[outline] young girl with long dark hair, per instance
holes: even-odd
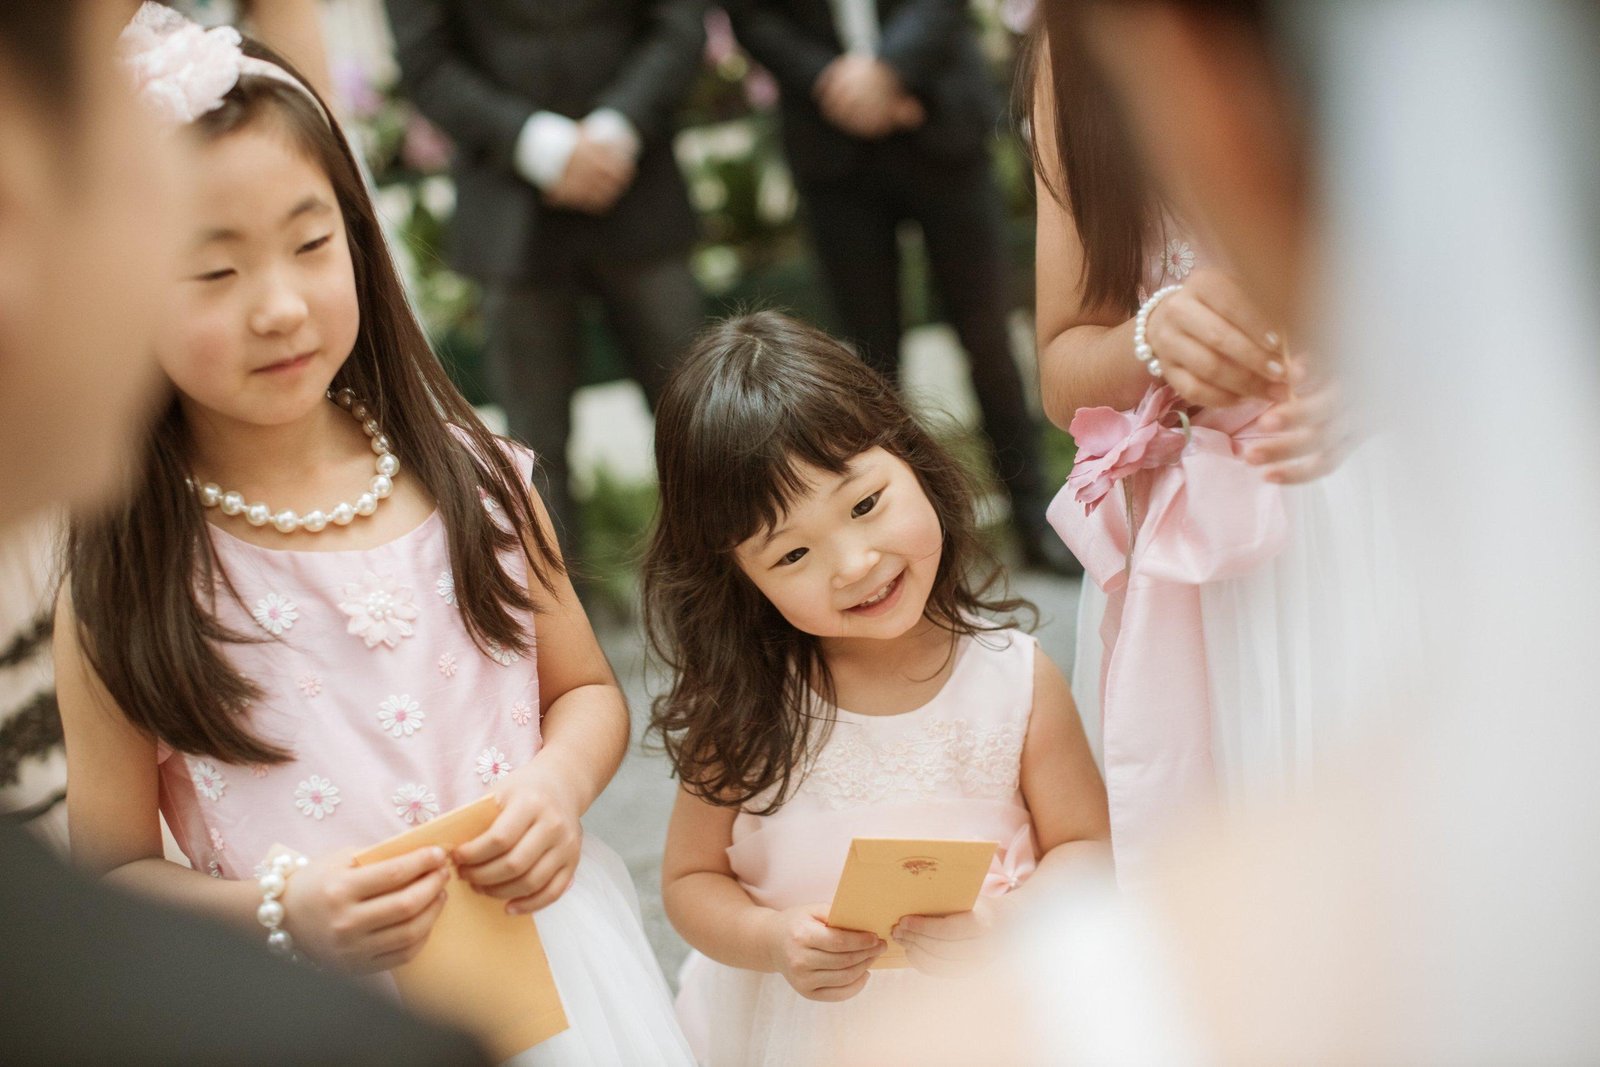
[[[271,947],[354,972],[384,971],[415,956],[439,916],[450,862],[473,887],[536,919],[572,1028],[535,1049],[536,1062],[688,1062],[663,981],[640,927],[630,881],[617,856],[583,833],[578,819],[614,773],[627,739],[626,705],[568,582],[542,506],[529,484],[533,457],[489,433],[447,379],[407,306],[354,159],[321,99],[275,55],[222,29],[206,32],[150,4],[130,28],[125,50],[143,93],[196,141],[195,228],[155,348],[174,393],[154,432],[130,461],[136,485],[127,504],[74,523],[56,636],[60,702],[68,742],[72,847],[82,863],[127,885],[251,929]],[[448,854],[435,847],[356,869],[350,854],[491,792],[502,808],[492,828]],[[194,871],[163,860],[157,811],[165,816]],[[276,844],[310,857],[302,868],[261,867]]]
[[[999,596],[975,529],[972,487],[951,454],[909,413],[885,380],[835,340],[783,316],[768,311],[722,323],[705,333],[671,382],[658,409],[657,459],[663,501],[645,566],[646,617],[654,647],[674,672],[671,690],[656,700],[654,720],[682,782],[663,863],[663,895],[670,918],[697,952],[685,968],[679,1011],[702,1064],[831,1063],[850,1030],[873,1016],[880,992],[962,964],[991,950],[991,932],[1039,880],[1101,850],[1107,833],[1104,795],[1062,675],[1013,622],[1024,603]],[[894,933],[914,969],[868,972],[884,946],[871,934],[828,928],[823,919],[853,836],[996,840],[1000,843],[979,905],[967,915],[905,918]]]
[[[1289,343],[1176,189],[1157,186],[1119,98],[1111,90],[1088,28],[1104,12],[1078,0],[1046,0],[1025,74],[1038,187],[1037,297],[1041,390],[1049,418],[1075,436],[1079,451],[1071,476],[1049,511],[1052,522],[1086,567],[1072,686],[1105,771],[1119,880],[1133,888],[1157,878],[1159,849],[1197,810],[1247,799],[1276,799],[1308,784],[1317,755],[1337,743],[1362,706],[1352,636],[1370,630],[1386,538],[1370,449],[1355,451],[1329,370]],[[1259,0],[1211,0],[1202,3],[1142,5],[1140,14],[1168,26],[1202,19],[1238,62],[1276,90]],[[1306,181],[1297,145],[1274,143],[1274,157],[1256,162],[1295,189]],[[1259,219],[1256,231],[1293,246],[1302,218]],[[1241,110],[1282,107],[1270,92]]]

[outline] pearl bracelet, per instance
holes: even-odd
[[[279,898],[285,890],[290,877],[309,862],[305,856],[284,851],[272,856],[268,870],[257,881],[264,897],[256,912],[257,921],[268,930],[267,945],[269,951],[279,957],[295,959],[292,935],[281,926],[285,919],[285,909]]]
[[[1181,284],[1175,284],[1160,289],[1150,296],[1137,311],[1134,320],[1134,356],[1144,365],[1151,376],[1160,378],[1162,372],[1161,365],[1147,339],[1146,334],[1149,317],[1162,300],[1184,288]]]

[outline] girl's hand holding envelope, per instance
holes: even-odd
[[[908,965],[926,974],[951,976],[966,973],[991,961],[1001,940],[996,935],[1005,922],[1012,903],[1007,896],[979,896],[971,910],[942,917],[909,915],[898,921],[891,934],[892,940],[904,948]]]
[[[794,989],[808,999],[819,1001],[843,1001],[855,996],[867,983],[870,964],[886,950],[886,944],[873,933],[829,927],[826,922],[829,904],[815,904],[770,913],[769,940],[773,970],[781,973]]]

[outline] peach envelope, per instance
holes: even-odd
[[[974,905],[999,844],[993,841],[854,838],[826,922],[833,927],[871,932],[886,940],[888,948],[872,965],[872,969],[907,967],[904,949],[888,938],[893,926],[906,915],[944,916],[969,911]]]
[[[391,971],[406,1006],[462,1028],[475,1035],[498,1063],[568,1029],[568,1021],[533,918],[505,914],[505,901],[478,894],[453,871],[446,888],[447,899],[424,948],[413,960]],[[372,864],[431,844],[451,850],[487,830],[500,812],[498,801],[490,794],[368,849],[354,857],[356,865]]]

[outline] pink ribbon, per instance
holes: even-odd
[[[1031,823],[1018,827],[1011,840],[997,849],[980,891],[984,896],[1000,896],[1017,888],[1037,867]]]
[[[1210,699],[1199,586],[1247,574],[1282,550],[1289,529],[1280,487],[1266,482],[1239,455],[1249,427],[1268,406],[1256,403],[1199,412],[1186,427],[1173,426],[1176,405],[1150,402],[1169,388],[1149,392],[1137,411],[1146,416],[1154,411],[1166,430],[1187,434],[1187,442],[1174,459],[1154,463],[1127,456],[1133,438],[1115,443],[1119,492],[1107,493],[1103,477],[1097,480],[1092,501],[1084,478],[1071,479],[1048,508],[1049,521],[1108,597],[1102,635],[1101,717],[1106,781],[1119,882],[1126,888],[1148,884],[1152,848],[1168,833],[1176,817],[1215,798]],[[1100,441],[1093,453],[1080,452],[1077,462],[1104,471],[1107,455]],[[1113,412],[1146,441],[1151,418]],[[1088,409],[1103,428],[1108,409]],[[1130,513],[1137,533],[1130,537]]]

